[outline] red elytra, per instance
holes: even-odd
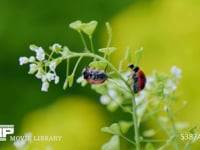
[[[107,80],[108,76],[106,72],[102,70],[100,70],[96,68],[84,68],[82,72],[84,78],[88,83],[93,84],[99,84],[103,83]]]
[[[146,82],[146,77],[144,73],[138,66],[134,66],[132,63],[130,66],[129,64],[129,68],[131,68],[134,72],[132,76],[133,82],[133,87],[134,93],[137,93],[144,89]]]

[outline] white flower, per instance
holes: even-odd
[[[155,82],[155,78],[151,77],[147,77],[147,81],[145,87],[147,89],[151,89],[152,87],[152,83]]]
[[[59,82],[59,76],[55,76],[55,80],[54,78],[55,82],[55,84],[58,84]]]
[[[171,80],[168,80],[167,82],[167,86],[173,91],[175,91],[177,87],[175,83]]]
[[[60,44],[56,43],[54,45],[53,43],[52,50],[57,53],[61,50],[62,46]]]
[[[166,88],[164,88],[163,93],[166,95],[170,93],[172,91]]]
[[[113,98],[117,97],[117,94],[115,90],[111,89],[109,90],[108,91],[109,96]]]
[[[166,85],[166,86],[163,91],[165,93],[163,94],[168,94],[176,90],[177,88],[176,84],[171,80],[167,80]]]
[[[122,77],[125,79],[123,80],[127,80],[132,76],[132,72],[128,71],[124,73],[123,72]]]
[[[29,61],[30,60],[26,57],[20,57],[19,60],[20,65],[27,64]]]
[[[38,69],[38,66],[35,64],[33,63],[29,65],[29,72],[27,73],[31,74],[35,73]]]
[[[48,80],[49,82],[53,80],[54,80],[54,74],[49,72],[45,74],[42,78],[42,82],[44,82]]]
[[[14,146],[18,149],[24,147],[26,143],[26,141],[22,140],[18,140],[14,142]]]
[[[49,66],[49,67],[51,71],[55,71],[56,67],[56,62],[54,61],[52,61]]]
[[[41,79],[44,75],[44,70],[41,68],[39,68],[35,76],[39,79]]]
[[[143,91],[139,92],[139,94],[135,96],[135,100],[137,105],[139,105],[144,99],[145,101],[145,97],[146,99],[148,95],[147,92]]]
[[[179,78],[177,79],[181,78],[181,71],[182,73],[181,69],[177,68],[176,66],[172,66],[171,71],[172,75],[173,75],[177,78]]]
[[[49,87],[49,83],[46,81],[45,80],[42,84],[41,91],[47,92]]]
[[[44,51],[42,47],[37,47],[39,48],[35,50],[36,52],[36,57],[39,61],[43,61],[45,59],[45,55]]]
[[[35,57],[33,56],[32,55],[29,59],[29,62],[34,62],[35,61]]]
[[[169,108],[168,107],[166,104],[164,107],[164,111],[166,111],[167,112]]]
[[[163,116],[161,116],[160,115],[159,120],[165,123],[169,122],[168,121],[168,118]]]
[[[105,105],[109,104],[111,100],[110,99],[107,95],[103,95],[100,97],[100,101],[102,105],[103,103]]]

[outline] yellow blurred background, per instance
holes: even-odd
[[[178,89],[182,99],[188,101],[188,105],[184,109],[179,116],[180,119],[190,121],[192,125],[200,126],[200,119],[197,118],[197,114],[200,114],[200,97],[199,92],[200,88],[198,84],[200,83],[200,72],[199,68],[200,60],[200,47],[199,43],[200,37],[200,1],[192,0],[172,0],[162,1],[157,0],[149,2],[142,2],[132,6],[120,13],[112,19],[113,35],[113,44],[120,49],[115,55],[114,59],[120,59],[120,56],[123,56],[124,51],[127,46],[136,50],[143,46],[144,51],[140,65],[147,74],[151,75],[152,71],[155,69],[159,71],[169,73],[171,66],[175,65],[182,69],[182,78]],[[112,60],[117,65],[118,61]]]

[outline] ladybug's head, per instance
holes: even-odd
[[[132,69],[134,69],[134,64],[130,64],[128,67]]]
[[[88,79],[89,77],[89,72],[87,68],[84,68],[82,72],[82,74],[84,78],[84,79]]]

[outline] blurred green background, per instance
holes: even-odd
[[[56,149],[91,150],[100,149],[101,144],[108,140],[108,138],[105,133],[101,133],[100,128],[109,124],[117,118],[116,114],[109,113],[99,102],[99,96],[90,91],[89,85],[85,89],[77,85],[65,91],[62,90],[62,84],[56,85],[51,85],[48,93],[40,92],[41,82],[34,77],[27,74],[28,66],[19,67],[18,60],[19,56],[27,56],[32,55],[28,48],[30,44],[34,44],[39,45],[46,49],[55,42],[69,46],[70,49],[80,51],[82,47],[79,37],[74,31],[68,28],[68,24],[77,19],[86,22],[93,20],[99,21],[99,25],[95,37],[96,48],[103,47],[106,39],[104,25],[105,21],[110,21],[113,31],[113,38],[112,45],[119,48],[118,52],[113,55],[113,63],[117,64],[119,59],[128,45],[134,50],[142,46],[146,49],[140,64],[148,76],[155,69],[160,71],[169,72],[171,65],[176,65],[182,69],[183,77],[180,84],[179,91],[181,94],[181,98],[188,101],[187,107],[179,114],[177,120],[191,121],[191,126],[195,125],[200,127],[200,120],[197,116],[200,112],[199,90],[200,76],[199,66],[200,60],[200,2],[197,0],[169,0],[165,1],[155,0],[83,0],[76,0],[72,1],[66,0],[49,1],[45,0],[40,0],[28,1],[0,0],[0,48],[1,52],[0,59],[0,89],[1,93],[0,104],[0,124],[15,124],[15,135],[22,135],[26,132],[31,132],[35,135],[62,135],[64,140],[60,143],[36,143],[33,148],[43,149],[48,146],[52,146]],[[11,143],[0,142],[0,149],[10,150],[14,149]],[[65,66],[61,65],[58,69],[62,79],[60,83],[63,83]],[[81,75],[81,68],[79,68],[79,73],[77,77]],[[196,149],[199,149],[197,144]]]

